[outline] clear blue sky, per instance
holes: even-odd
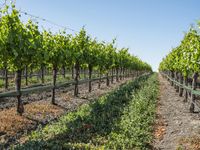
[[[17,8],[32,14],[38,16],[48,19],[62,25],[78,30],[85,24],[88,32],[94,37],[96,37],[101,40],[111,41],[112,38],[117,37],[118,47],[130,47],[130,53],[135,54],[145,61],[152,65],[153,69],[157,70],[159,63],[172,47],[176,47],[180,42],[184,35],[184,31],[187,31],[191,24],[195,24],[197,20],[200,20],[200,0],[17,0]],[[43,23],[40,21],[45,28],[50,28],[54,31],[58,31],[58,27]],[[25,20],[24,16],[21,18]]]

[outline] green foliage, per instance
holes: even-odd
[[[148,76],[144,76],[137,79],[122,86],[118,89],[100,98],[96,101],[90,104],[86,104],[82,106],[75,111],[67,114],[59,119],[58,122],[53,123],[43,128],[33,132],[30,136],[28,141],[23,145],[19,145],[14,149],[26,149],[31,147],[33,149],[128,149],[139,148],[143,149],[150,143],[152,138],[151,134],[152,128],[151,126],[153,122],[155,109],[155,103],[157,96],[158,87],[157,86],[156,75],[154,75],[149,78]]]
[[[64,63],[66,59],[66,51],[67,51],[65,47],[66,43],[65,38],[65,36],[60,33],[55,35],[54,35],[50,32],[44,31],[43,34],[43,49],[46,53],[46,54],[44,58],[46,62],[52,66],[52,67],[57,68],[61,67]]]
[[[89,49],[89,40],[90,40],[88,35],[87,34],[85,29],[83,27],[80,32],[77,34],[76,35],[76,36],[72,38],[71,45],[71,55],[73,59],[74,62],[79,62],[79,64],[84,63],[85,61],[84,57],[85,53],[83,52],[87,52]]]
[[[30,67],[33,69],[37,69],[42,67],[40,66],[52,67],[58,69],[66,65],[71,66],[76,63],[83,67],[87,67],[89,65],[97,68],[102,71],[107,72],[111,69],[114,69],[115,67],[127,69],[132,70],[140,70],[151,71],[151,67],[136,57],[130,55],[127,48],[120,49],[119,51],[115,45],[116,39],[109,43],[103,42],[99,42],[96,38],[94,39],[89,36],[84,28],[81,29],[79,33],[78,33],[73,36],[64,32],[54,33],[50,31],[45,30],[40,32],[37,24],[30,20],[25,24],[21,22],[20,18],[20,14],[13,3],[11,6],[11,11],[9,11],[9,6],[6,6],[1,12],[2,17],[0,23],[0,60],[1,62],[0,67],[10,69],[11,71],[22,70],[26,67]]]
[[[159,69],[161,71],[176,71],[182,73],[185,77],[192,73],[200,71],[200,35],[199,28],[191,27],[189,31],[185,34],[184,39],[182,40],[180,45],[172,50],[162,61],[160,64]]]
[[[19,16],[19,12],[16,10],[14,5],[12,5],[12,11],[9,15],[8,10],[4,10],[4,14],[1,19],[0,35],[1,35],[0,45],[1,45],[0,51],[1,55],[0,57],[2,61],[3,62],[7,64],[11,70],[20,70],[24,68],[27,65],[31,64],[34,56],[36,53],[35,49],[32,49],[33,41],[31,40],[32,36],[32,33],[30,28],[28,29],[20,20]]]
[[[155,117],[156,105],[156,101],[158,94],[158,83],[156,75],[153,75],[146,83],[145,81],[145,86],[140,90],[136,93],[133,93],[133,97],[128,106],[124,109],[123,114],[119,122],[116,122],[115,129],[109,136],[109,143],[108,145],[109,149],[133,149],[131,148],[145,149],[149,147],[151,142],[152,142],[152,125],[154,121]]]

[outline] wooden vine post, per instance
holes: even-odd
[[[93,67],[90,63],[88,66],[89,72],[89,92],[93,91],[92,90],[92,83],[91,81],[92,77],[92,73]]]
[[[175,72],[171,71],[170,70],[171,78],[174,79],[174,73]],[[171,80],[171,86],[175,85],[174,84],[173,80],[172,82]]]
[[[114,79],[113,75],[114,77],[114,69],[112,67],[111,72],[111,83],[113,84]]]
[[[195,93],[194,95],[191,91],[191,99],[190,112],[192,112],[193,113],[195,109],[195,104],[196,98]],[[192,90],[196,90],[197,84],[198,73],[194,73],[193,76],[192,86]]]
[[[4,87],[6,91],[8,88],[8,71],[7,67],[5,67],[4,72],[4,81],[5,79]]]
[[[74,79],[75,83],[74,96],[76,96],[77,98],[79,90],[78,91],[79,77],[80,71],[79,73],[80,69],[79,64],[80,63],[76,62],[75,67],[75,78]]]
[[[57,67],[55,66],[53,66],[53,82],[52,95],[52,101],[51,102],[54,106],[56,104],[55,101],[55,93],[56,85],[57,71]]]
[[[28,68],[26,64],[25,68],[24,73],[25,71],[25,85],[28,86]]]
[[[109,76],[109,72],[107,72],[106,75],[106,85],[109,86],[110,85]]]
[[[22,70],[17,70],[15,74],[15,84],[17,95],[17,103],[18,101],[17,106],[17,111],[21,116],[24,111],[24,107],[21,99],[21,76]]]
[[[179,96],[182,97],[183,95],[183,87],[181,86],[179,86]],[[182,84],[183,84],[183,76],[180,72],[179,74],[179,83]]]
[[[43,85],[45,81],[44,80],[44,68],[45,70],[44,65],[41,65],[41,81]]]
[[[188,100],[188,92],[186,88],[184,91],[184,102],[187,102]],[[184,77],[184,85],[187,86],[188,86],[188,77],[186,77],[188,76]]]
[[[98,89],[100,89],[101,85],[101,75],[102,77],[101,73],[101,69],[99,69],[99,78],[98,85]]]
[[[71,69],[71,78],[74,79],[74,64],[72,64]]]
[[[176,92],[179,92],[179,86],[175,83],[174,85]],[[178,72],[175,72],[175,81],[179,82],[178,81]]]
[[[117,66],[116,71],[116,82],[119,82],[119,68]]]

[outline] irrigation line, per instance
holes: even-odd
[[[27,88],[22,88],[20,92],[22,96],[23,95],[37,92],[41,92],[50,90],[54,87],[53,86],[52,84],[49,85],[48,84],[44,85],[35,87]],[[69,87],[75,85],[76,82],[72,80],[73,81],[61,82],[56,84],[55,88],[57,89],[63,87]],[[0,93],[0,98],[7,97],[14,97],[18,95],[18,94],[20,94],[15,91],[7,91],[9,92],[4,92]],[[90,80],[91,79],[86,79],[80,80],[78,81],[78,85],[85,84],[83,83],[88,83],[89,81],[93,82],[101,79],[102,80],[107,78],[106,76],[104,76],[100,78],[93,78]],[[113,77],[115,77],[118,75],[113,75]],[[112,78],[112,76],[109,76],[108,78]],[[132,75],[131,73],[130,75]]]

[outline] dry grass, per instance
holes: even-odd
[[[0,112],[0,132],[5,133],[9,135],[12,135],[16,133],[16,131],[21,131],[25,129],[26,127],[31,125],[32,126],[34,124],[33,121],[32,121],[28,119],[23,116],[21,116],[17,115],[16,110],[15,108],[11,108],[11,109],[4,110]]]
[[[50,102],[42,101],[38,102],[37,102],[30,104],[26,105],[25,107],[25,111],[24,116],[30,118],[31,116],[31,118],[39,121],[46,120],[50,117],[53,118],[54,118],[61,115],[63,112],[64,114],[64,110],[58,106],[50,104]]]
[[[156,105],[158,105],[157,108],[156,120],[154,126],[154,135],[155,139],[159,139],[157,140],[161,141],[166,133],[166,127],[167,125],[164,121],[161,115],[160,116],[159,108],[159,104]]]
[[[45,123],[53,119],[58,117],[65,112],[64,111],[64,110],[58,106],[50,104],[50,102],[40,101],[38,102],[34,102],[30,104],[25,105],[25,113],[21,116],[17,115],[16,110],[16,108],[4,109],[6,110],[0,111],[0,133],[5,134],[8,136],[13,136],[17,134],[15,133],[23,132],[26,130],[32,129],[39,123]]]
[[[182,149],[191,150],[200,150],[200,136],[195,136],[197,135],[190,137],[188,137],[180,139],[179,144]]]
[[[154,126],[154,135],[155,139],[159,139],[157,140],[161,141],[166,133],[166,126],[167,124],[165,123],[163,118],[162,117],[160,109],[161,105],[160,102],[161,96],[160,94],[162,93],[159,93],[159,96],[157,100],[157,104],[156,113],[157,111],[156,116],[156,120]],[[162,90],[161,87],[160,85],[160,87],[160,91]],[[159,82],[159,86],[160,84]]]
[[[81,92],[80,97],[75,99],[73,96],[73,91],[71,92],[58,92],[56,95],[58,104],[60,105],[52,105],[50,101],[50,99],[46,100],[44,99],[40,101],[31,102],[31,103],[24,105],[25,111],[25,113],[21,116],[19,116],[16,112],[16,108],[14,107],[8,109],[4,109],[0,111],[0,143],[7,143],[7,140],[11,137],[17,138],[18,139],[27,131],[35,129],[40,124],[45,124],[59,117],[69,109],[70,112],[70,107],[78,107],[84,101],[83,98],[87,98],[88,99],[98,97],[108,92],[114,88],[118,87],[121,84],[128,80],[129,79],[125,80],[120,83],[113,84],[112,86],[108,87],[104,85],[103,85],[101,90],[94,88],[92,92],[88,93],[86,88],[83,86],[80,91]],[[68,108],[66,110],[65,106],[71,106]],[[27,137],[24,138],[24,142],[26,138]],[[71,104],[72,106],[69,105]]]

